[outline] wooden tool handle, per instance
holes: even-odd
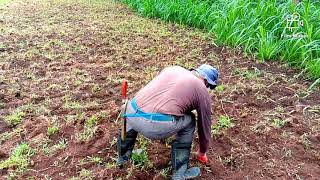
[[[122,83],[122,87],[121,91],[122,101],[124,104],[123,114],[127,113],[126,112],[127,105],[128,103],[127,94],[128,84],[126,80],[124,79]],[[123,116],[123,119],[121,131],[121,139],[124,140],[125,140],[126,136],[126,118],[127,117]]]
[[[124,79],[122,82],[122,86],[121,93],[122,99],[123,101],[127,99],[127,94],[128,84],[126,80]]]
[[[121,139],[124,140],[125,140],[126,136],[126,118],[124,115],[123,119],[122,126],[121,130],[122,128],[121,135]],[[128,100],[125,101],[124,110],[124,114],[127,107],[128,101]]]

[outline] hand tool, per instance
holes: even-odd
[[[123,119],[121,131],[121,139],[124,140],[125,140],[126,136],[126,117],[124,115],[126,111],[128,102],[127,94],[128,84],[126,80],[124,79],[122,82],[121,97],[122,95],[122,103],[124,103],[124,105],[120,115]]]

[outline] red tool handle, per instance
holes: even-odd
[[[122,87],[121,92],[122,100],[125,100],[127,98],[127,94],[128,84],[126,80],[124,79],[122,82]]]

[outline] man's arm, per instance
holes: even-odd
[[[198,131],[200,147],[200,153],[206,153],[208,149],[210,143],[211,137],[211,100],[209,95],[207,91],[203,92],[202,91],[200,95],[199,93],[199,98],[197,111],[198,115]]]

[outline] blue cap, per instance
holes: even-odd
[[[214,88],[217,84],[217,79],[218,81],[219,74],[218,70],[210,65],[206,64],[202,64],[201,66],[196,69],[195,70],[205,79],[206,79],[210,87],[210,89],[214,89]]]

